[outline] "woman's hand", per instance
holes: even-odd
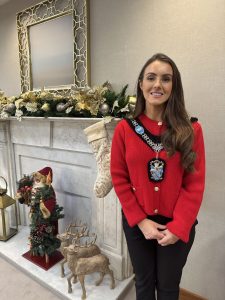
[[[172,233],[167,229],[163,231],[160,232],[163,234],[163,238],[159,240],[158,239],[158,244],[160,244],[162,246],[166,246],[171,244],[175,244],[179,239],[176,235]]]
[[[146,239],[155,239],[159,240],[164,238],[164,234],[162,232],[166,231],[166,226],[164,225],[159,224],[153,221],[148,219],[145,219],[143,220],[137,224],[140,229],[144,235]],[[159,231],[158,229],[165,230],[163,231]]]

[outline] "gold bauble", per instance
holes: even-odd
[[[50,105],[48,103],[44,103],[41,108],[43,110],[46,112],[48,112],[50,109]]]

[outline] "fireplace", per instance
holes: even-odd
[[[86,138],[83,129],[101,120],[100,119],[90,118],[40,118],[28,117],[19,121],[15,118],[0,121],[0,154],[1,176],[5,177],[9,184],[10,188],[8,192],[11,196],[15,196],[16,186],[16,181],[20,179],[23,175],[39,170],[46,166],[50,166],[53,170],[53,186],[55,190],[57,198],[57,202],[64,207],[65,218],[59,221],[59,232],[63,232],[70,222],[79,221],[86,222],[91,231],[98,233],[97,243],[101,248],[102,252],[108,256],[116,279],[122,280],[132,275],[132,270],[126,244],[122,230],[121,221],[121,208],[117,198],[113,189],[105,198],[100,199],[96,198],[93,192],[93,186],[97,175],[96,162]],[[29,226],[28,213],[28,208],[23,205],[18,205],[20,225]],[[106,125],[109,136],[111,138],[117,121],[114,120]],[[28,242],[24,239],[24,243]]]

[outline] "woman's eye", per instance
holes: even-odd
[[[169,77],[162,78],[162,81],[165,82],[170,82],[171,80],[171,78],[170,77]]]
[[[151,76],[147,77],[147,80],[152,81],[156,80],[155,79],[155,77]]]

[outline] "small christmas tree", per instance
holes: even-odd
[[[21,204],[26,204],[30,207],[30,211],[29,215],[30,219],[30,235],[29,239],[30,243],[30,253],[34,256],[44,256],[48,258],[54,251],[60,247],[60,240],[56,236],[58,232],[58,219],[65,217],[62,213],[63,207],[60,207],[56,202],[56,198],[54,190],[51,184],[52,182],[52,170],[50,167],[46,167],[39,171],[34,173],[30,176],[25,176],[21,179],[19,183],[19,188],[16,197]]]

